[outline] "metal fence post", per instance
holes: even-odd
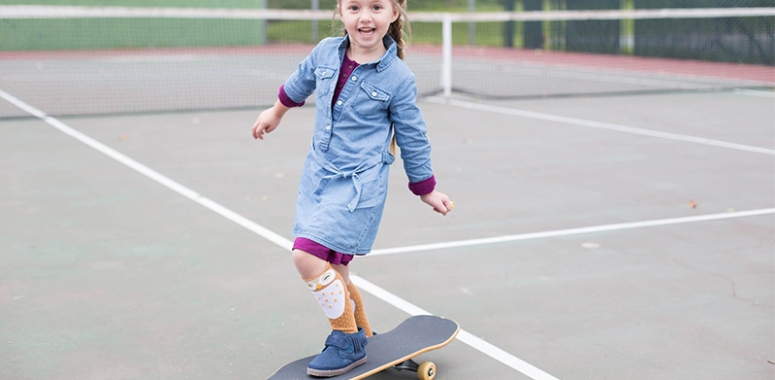
[[[259,30],[258,43],[261,45],[265,45],[267,42],[267,19],[263,19],[259,21]],[[258,0],[258,9],[267,9],[267,0]]]
[[[468,41],[469,45],[475,45],[475,22],[469,22],[468,29]],[[468,12],[473,13],[476,11],[476,0],[468,0]]]
[[[442,45],[442,56],[441,79],[441,84],[443,95],[448,98],[451,96],[452,88],[452,23],[450,13],[445,13],[442,26],[442,36],[443,40]]]
[[[504,29],[504,47],[514,47],[514,21],[506,21]],[[505,11],[510,12],[514,12],[516,7],[516,0],[504,0],[504,7]]]
[[[313,43],[318,41],[319,39],[319,33],[318,20],[313,20],[312,23],[312,41]],[[315,11],[319,10],[319,0],[311,0],[311,8],[314,12]]]

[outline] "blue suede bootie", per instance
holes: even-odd
[[[341,331],[335,330],[330,334],[325,343],[325,347],[321,354],[320,354],[309,363],[307,370],[308,375],[320,377],[331,377],[340,375],[345,373],[356,367],[365,363],[367,359],[366,348],[368,341],[363,329],[359,328],[358,332],[351,334],[347,334]]]

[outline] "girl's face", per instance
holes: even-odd
[[[340,15],[349,36],[351,47],[354,51],[365,53],[383,50],[382,38],[387,34],[390,24],[396,20],[399,16],[399,12],[394,8],[391,0],[341,0],[339,6]]]

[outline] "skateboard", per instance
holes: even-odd
[[[436,375],[436,367],[434,363],[427,361],[418,364],[411,359],[423,353],[444,347],[455,338],[459,330],[459,326],[455,321],[435,316],[424,315],[409,317],[391,331],[375,335],[369,338],[367,349],[367,360],[365,364],[361,365],[342,375],[326,378],[330,380],[356,380],[363,379],[392,367],[397,370],[407,370],[416,372],[419,380],[433,380]],[[300,380],[321,379],[307,374],[307,365],[316,356],[311,356],[289,363],[279,369],[266,380]]]

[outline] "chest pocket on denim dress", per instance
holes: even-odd
[[[322,96],[327,95],[329,91],[332,83],[332,79],[336,73],[336,70],[331,68],[321,66],[315,69],[317,95]]]
[[[387,92],[365,82],[361,82],[359,92],[358,90],[354,101],[352,104],[353,109],[362,116],[370,118],[377,116],[382,117],[388,108],[388,102],[390,98],[390,94]]]

